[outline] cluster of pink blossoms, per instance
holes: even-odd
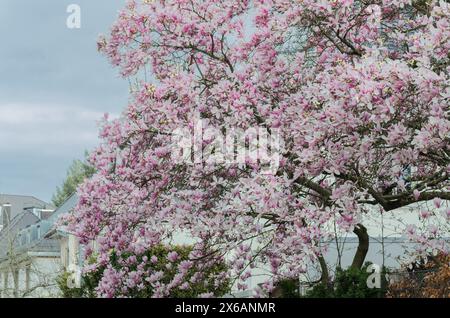
[[[229,263],[228,276],[234,278],[240,289],[245,289],[253,268],[266,267],[266,282],[263,287],[270,290],[279,279],[296,277],[323,255],[325,241],[363,225],[365,215],[379,209],[394,214],[401,207],[438,198],[445,204],[450,197],[450,76],[450,4],[444,1],[384,0],[293,1],[289,0],[222,1],[200,0],[157,0],[153,1],[129,1],[113,26],[110,35],[99,40],[99,49],[125,77],[138,77],[140,82],[120,119],[104,122],[100,135],[102,142],[89,158],[98,172],[78,189],[80,201],[76,210],[67,220],[71,229],[86,243],[96,239],[99,247],[98,263],[107,264],[111,252],[140,254],[151,246],[170,241],[177,232],[191,238],[194,248],[190,262],[207,266],[225,257]],[[279,171],[273,175],[260,175],[260,165],[182,165],[171,161],[169,148],[172,131],[180,127],[194,127],[199,114],[206,126],[221,129],[259,127],[280,130],[284,140]],[[161,273],[127,271],[125,265],[120,272],[108,267],[97,290],[100,296],[128,296],[126,287],[148,282],[154,285],[156,298],[166,296],[172,289],[188,287],[179,276],[169,283],[161,281]],[[421,231],[411,227],[405,231],[426,251],[448,249],[441,237],[448,236],[448,211],[444,223]],[[171,252],[168,261],[173,263],[178,256]]]

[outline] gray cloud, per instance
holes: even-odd
[[[119,10],[126,1],[96,0],[1,0],[0,5],[0,36],[2,43],[0,56],[0,193],[28,194],[35,195],[45,200],[49,200],[56,186],[62,182],[67,167],[74,158],[82,158],[85,149],[92,149],[98,141],[97,136],[98,131],[97,122],[105,112],[117,114],[127,105],[128,85],[96,50],[96,40],[99,33],[107,33]],[[71,30],[66,27],[66,7],[73,2],[81,6],[82,28]]]

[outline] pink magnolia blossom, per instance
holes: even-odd
[[[174,252],[170,252],[167,257],[167,258],[170,262],[174,262],[177,261],[177,260],[179,256],[177,252],[173,251]]]

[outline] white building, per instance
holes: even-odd
[[[2,219],[2,228],[0,232],[0,297],[45,297],[56,296],[58,292],[55,278],[60,270],[60,254],[58,241],[46,239],[44,235],[52,225],[48,220],[53,212],[53,207],[47,203],[32,197],[22,196],[0,195],[0,212]]]

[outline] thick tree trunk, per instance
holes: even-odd
[[[364,264],[365,259],[369,248],[369,237],[367,232],[367,228],[366,228],[361,224],[357,224],[353,232],[357,235],[359,243],[358,242],[358,247],[356,252],[352,263],[351,268],[357,269],[361,269]]]
[[[322,271],[320,280],[323,285],[328,286],[329,282],[329,274],[327,265],[325,260],[323,256],[321,256],[317,259],[319,259],[319,263]]]

